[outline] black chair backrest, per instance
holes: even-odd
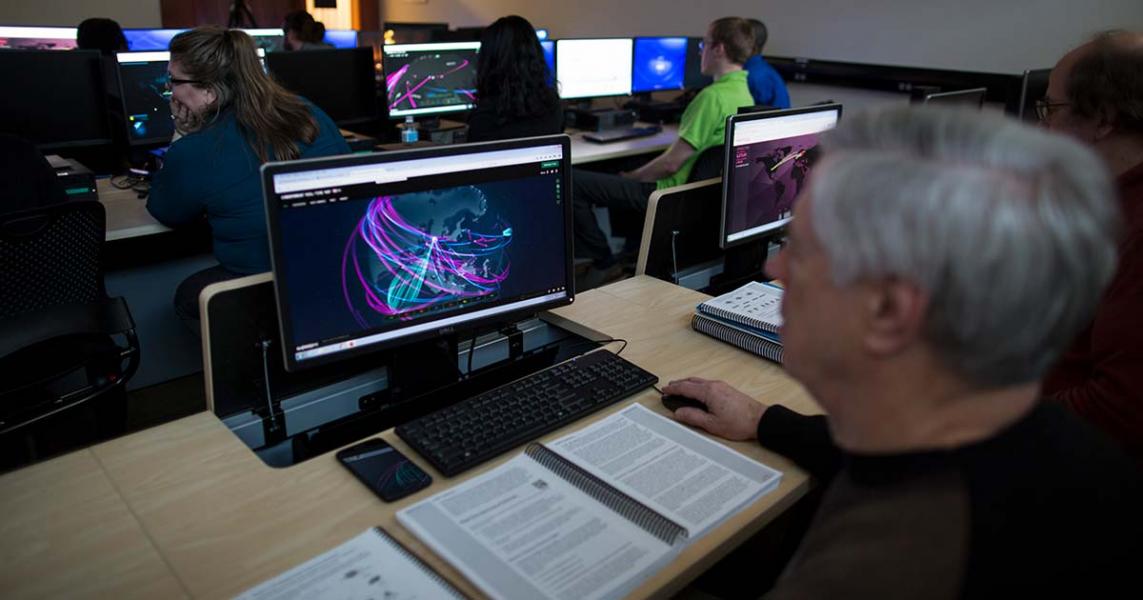
[[[717,145],[701,151],[692,168],[691,172],[688,176],[687,183],[691,183],[722,176],[724,159],[724,147],[721,145]]]
[[[105,233],[105,212],[101,203],[92,201],[71,201],[50,206],[11,212],[0,215],[0,319],[7,319],[24,313],[60,305],[90,303],[106,298],[101,261],[101,251]]]
[[[721,220],[721,197],[722,185],[720,179],[706,182],[694,183],[658,191],[652,194],[643,233],[637,272],[674,283],[675,272],[718,259],[724,255],[719,243]]]

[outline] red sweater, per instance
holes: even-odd
[[[1119,247],[1119,262],[1117,270],[1098,307],[1092,324],[1082,333],[1044,379],[1044,392],[1050,398],[1058,401],[1113,436],[1138,460],[1143,464],[1143,162],[1120,176],[1117,180],[1125,226],[1125,235]]]

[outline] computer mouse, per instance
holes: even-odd
[[[683,407],[687,407],[696,408],[707,412],[707,408],[705,404],[695,399],[680,395],[667,394],[662,396],[661,400],[663,405],[669,410],[674,412]]]

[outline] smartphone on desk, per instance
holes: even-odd
[[[336,455],[337,459],[365,485],[386,502],[393,502],[431,485],[431,477],[387,442],[379,438],[373,438],[339,451]]]

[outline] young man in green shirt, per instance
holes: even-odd
[[[679,138],[661,155],[634,171],[615,175],[579,170],[573,176],[575,247],[577,256],[591,258],[593,264],[584,281],[597,284],[618,276],[620,270],[592,210],[592,205],[641,212],[646,210],[649,196],[653,191],[686,183],[695,162],[702,150],[723,144],[726,117],[735,114],[740,107],[754,105],[743,64],[751,55],[754,40],[751,26],[744,18],[726,17],[711,22],[703,39],[701,71],[705,75],[711,76],[716,80],[697,95],[684,112],[679,127]]]

